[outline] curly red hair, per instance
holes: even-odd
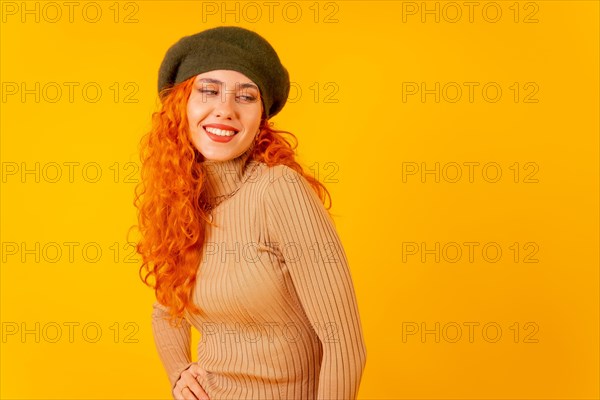
[[[202,255],[207,220],[207,214],[201,207],[201,190],[206,175],[201,163],[205,159],[191,142],[187,117],[187,102],[192,90],[194,77],[160,92],[160,109],[152,114],[152,127],[140,140],[141,180],[135,190],[134,206],[138,209],[138,225],[133,225],[141,232],[141,238],[136,245],[136,251],[142,256],[142,264],[139,271],[142,281],[154,289],[157,301],[170,309],[170,321],[183,318],[186,310],[192,313],[201,312],[192,300],[195,282]],[[329,198],[326,210],[331,209],[331,197],[326,187],[302,168],[295,158],[295,150],[299,141],[291,132],[273,129],[272,124],[263,115],[256,143],[250,157],[271,166],[283,164],[293,169],[306,178],[323,203]],[[293,145],[284,138],[282,134],[288,134],[295,140]]]

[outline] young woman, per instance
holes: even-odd
[[[331,217],[324,205],[328,190],[295,161],[294,148],[282,135],[292,133],[273,129],[269,120],[285,106],[290,88],[289,76],[272,46],[259,34],[243,28],[224,26],[183,37],[168,50],[159,70],[160,110],[153,114],[151,131],[141,140],[142,180],[135,201],[142,238],[136,247],[143,260],[140,272],[145,283],[155,289],[156,297],[151,318],[156,347],[168,376],[175,399],[356,399],[366,360],[366,350],[353,284],[345,253]],[[199,330],[198,363],[191,361],[191,326]]]

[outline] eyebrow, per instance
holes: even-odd
[[[210,78],[203,78],[198,80],[200,81],[198,82],[208,83],[212,83],[220,85],[223,85],[223,82],[219,80]],[[235,84],[239,86],[237,87],[242,89],[249,88],[253,88],[257,90],[258,90],[258,88],[255,84],[251,83],[237,83]]]

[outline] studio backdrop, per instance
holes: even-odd
[[[133,192],[140,179],[139,140],[150,128],[150,116],[158,108],[157,87],[158,67],[168,48],[181,37],[224,24],[255,30],[273,45],[290,74],[290,94],[284,110],[272,119],[275,128],[290,131],[298,138],[297,159],[331,192],[333,218],[348,258],[365,337],[367,360],[358,398],[366,399],[597,399],[599,395],[599,158],[599,2],[588,1],[1,1],[1,309],[0,398],[10,399],[169,399],[169,384],[153,343],[150,317],[155,293],[141,282],[131,226],[137,223]],[[193,330],[192,357],[200,334]]]

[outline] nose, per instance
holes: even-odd
[[[235,92],[229,92],[223,91],[219,101],[217,101],[215,107],[214,111],[216,116],[226,118],[231,118],[235,113],[236,102],[235,96]]]

